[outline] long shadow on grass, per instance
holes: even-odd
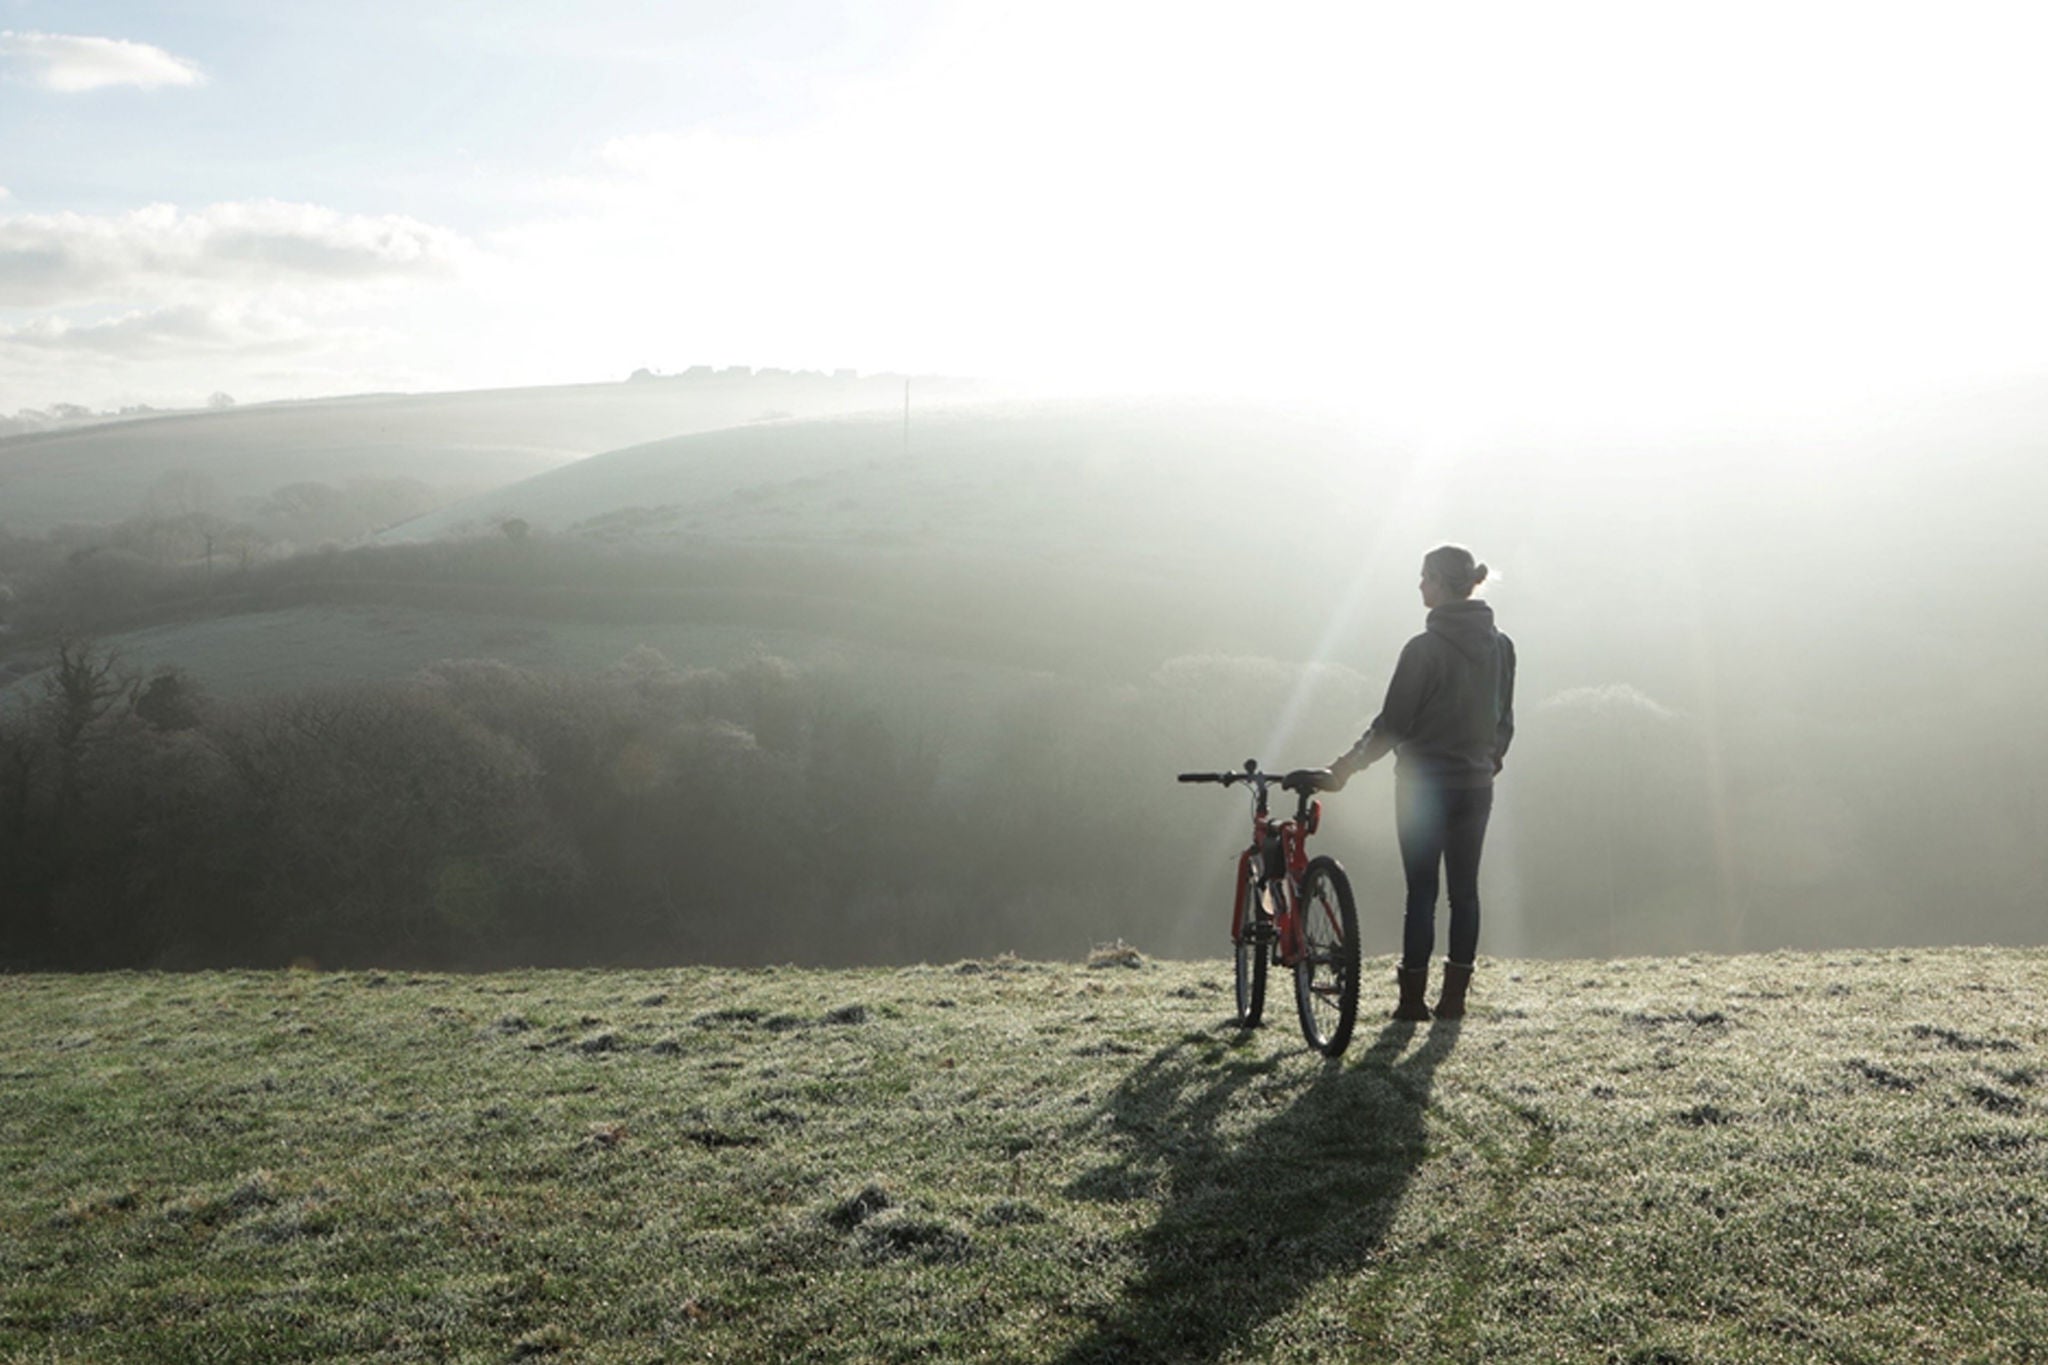
[[[1389,1023],[1366,1053],[1345,1065],[1332,1063],[1285,1106],[1247,1129],[1235,1119],[1265,1099],[1255,1084],[1278,1071],[1282,1059],[1218,1058],[1213,1044],[1184,1042],[1162,1050],[1139,1067],[1108,1100],[1107,1110],[1125,1149],[1115,1161],[1079,1179],[1068,1193],[1077,1198],[1122,1199],[1164,1196],[1165,1209],[1141,1240],[1142,1269],[1097,1328],[1061,1358],[1070,1363],[1143,1360],[1201,1362],[1247,1346],[1258,1326],[1287,1311],[1317,1282],[1360,1270],[1380,1247],[1425,1151],[1424,1120],[1436,1068],[1455,1046],[1459,1026],[1439,1024],[1421,1034],[1421,1045],[1402,1055],[1419,1035],[1414,1024]]]

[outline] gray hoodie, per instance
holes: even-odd
[[[1511,639],[1495,628],[1491,607],[1483,601],[1465,600],[1436,607],[1428,613],[1425,631],[1409,641],[1400,655],[1381,711],[1359,744],[1363,746],[1376,737],[1394,747],[1400,774],[1425,778],[1453,787],[1488,787],[1512,741],[1515,652]]]

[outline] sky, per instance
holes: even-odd
[[[1133,0],[723,0],[586,6],[548,0],[183,0],[0,0],[0,414],[68,401],[96,408],[591,381],[704,364],[976,375],[1050,387],[1315,392],[1432,420],[1492,412],[1678,419],[1712,405],[1794,406],[2048,374],[2048,83],[2038,79],[2048,11],[2034,4],[1714,3],[1138,3]]]

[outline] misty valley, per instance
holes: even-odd
[[[2022,615],[2048,410],[2038,391],[1991,392],[1836,424],[1637,438],[1624,431],[1532,430],[1430,444],[1330,411],[1249,402],[996,400],[945,385],[696,376],[564,389],[272,405],[0,438],[0,962],[19,967],[912,963],[1013,953],[1073,959],[1117,939],[1172,958],[1219,955],[1241,810],[1172,784],[1184,768],[1327,763],[1373,718],[1399,645],[1419,628],[1414,563],[1430,544],[1461,539],[1502,571],[1487,595],[1523,653],[1517,721],[1483,873],[1489,953],[1556,957],[1964,942],[2041,943],[2048,882],[2048,731],[2036,709],[2048,638]],[[1353,871],[1368,954],[1397,945],[1401,898],[1387,775],[1376,771],[1326,801],[1323,843]],[[552,454],[516,449],[519,428],[551,432]]]

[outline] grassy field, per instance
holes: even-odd
[[[2014,1361],[2048,1359],[2048,952],[1944,951],[1483,965],[1463,1026],[1363,1024],[1349,1056],[1329,1064],[1303,1049],[1284,994],[1266,1028],[1246,1036],[1231,1025],[1224,964],[978,962],[859,972],[682,970],[447,976],[319,973],[0,978],[0,1356],[10,1360],[1221,1360]],[[1375,1009],[1389,963],[1369,966]]]

